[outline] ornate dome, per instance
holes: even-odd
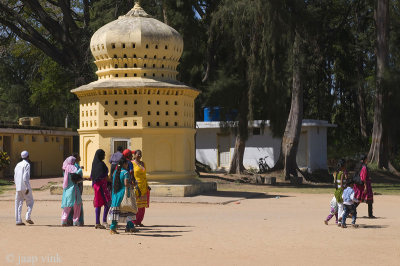
[[[179,63],[183,48],[183,39],[177,31],[169,26],[151,17],[136,3],[134,7],[125,15],[105,25],[95,32],[91,39],[90,47],[98,69],[96,73],[100,79],[121,78],[154,78],[160,80],[176,80],[177,73],[176,69]]]

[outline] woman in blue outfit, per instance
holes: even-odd
[[[136,218],[134,213],[127,213],[121,212],[120,207],[122,201],[126,192],[126,188],[133,187],[130,177],[130,173],[128,171],[128,160],[123,156],[119,162],[117,170],[113,173],[112,194],[112,201],[110,210],[110,214],[112,217],[112,222],[110,226],[110,234],[118,234],[118,232],[116,231],[119,219],[126,218],[127,222],[125,232],[137,232],[132,221]],[[129,191],[134,196],[133,189]]]
[[[75,174],[82,175],[82,170],[77,168],[75,165],[76,158],[74,156],[70,156],[64,161],[62,169],[64,170],[63,190],[62,203],[61,207],[63,208],[62,216],[61,218],[63,226],[67,226],[68,220],[68,216],[73,208],[73,225],[77,226],[81,225],[79,221],[82,205],[81,193],[79,188],[77,184],[73,183],[71,178],[71,174]]]
[[[74,166],[78,169],[78,173],[81,177],[83,181],[83,171],[82,173],[83,166],[80,166],[79,163],[81,160],[79,153],[73,153],[72,156],[76,158]],[[83,203],[82,201],[81,207],[81,211],[79,221],[80,226],[83,226],[84,224],[84,218]],[[74,213],[73,208],[69,214],[67,222],[68,225],[73,225],[73,215]],[[80,191],[80,195],[82,196],[83,190],[83,182],[80,182],[77,184]]]

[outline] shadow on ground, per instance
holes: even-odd
[[[202,194],[203,196],[222,197],[242,198],[248,199],[252,199],[256,198],[263,199],[270,198],[291,197],[286,195],[270,194],[255,192],[251,192],[231,191],[215,191],[217,192],[213,192]]]

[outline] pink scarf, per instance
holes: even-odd
[[[69,173],[74,173],[78,170],[74,165],[76,158],[72,156],[71,156],[64,160],[62,168],[64,171],[64,175],[63,186],[64,190],[68,185],[68,177]]]

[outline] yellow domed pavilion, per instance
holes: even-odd
[[[134,150],[139,149],[143,151],[143,160],[146,164],[148,179],[153,181],[174,180],[182,183],[195,176],[194,117],[194,101],[200,92],[177,81],[177,68],[183,49],[183,40],[179,33],[169,26],[149,16],[139,5],[135,4],[134,8],[124,15],[98,29],[91,38],[90,46],[97,68],[98,80],[72,90],[80,100],[80,126],[78,130],[80,137],[80,151],[85,177],[90,175],[92,160],[97,149],[103,149],[106,153],[106,164],[108,159],[116,150],[117,146],[123,146]]]

